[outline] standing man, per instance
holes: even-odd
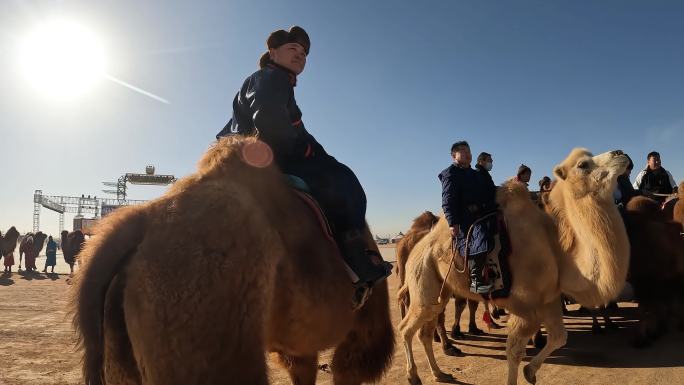
[[[289,31],[279,30],[272,32],[266,42],[268,51],[263,54],[259,61],[259,69],[247,78],[234,98],[232,118],[216,138],[228,135],[256,136],[272,150],[275,162],[284,173],[298,177],[305,181],[312,195],[321,206],[332,226],[334,237],[347,264],[359,279],[354,283],[356,290],[351,305],[356,308],[364,303],[372,285],[391,274],[392,265],[382,260],[381,256],[367,249],[365,230],[366,197],[363,189],[354,173],[346,166],[327,153],[324,149],[306,129],[302,120],[302,113],[296,102],[294,92],[298,75],[304,71],[310,47],[310,38],[303,28],[294,25]]]
[[[493,282],[485,278],[486,257],[495,247],[497,231],[497,220],[495,215],[484,217],[496,211],[495,188],[491,179],[487,180],[482,174],[471,168],[472,157],[469,145],[466,141],[460,141],[452,144],[451,151],[453,163],[439,174],[439,178],[442,184],[442,207],[458,252],[467,258],[471,282],[470,290],[475,293],[483,294],[486,299],[488,294],[493,288]]]
[[[647,168],[639,172],[635,180],[633,187],[641,192],[641,194],[654,199],[662,203],[666,198],[663,196],[658,196],[654,194],[671,194],[677,192],[677,186],[670,172],[666,170],[662,167],[660,155],[657,151],[652,151],[647,156]]]
[[[47,268],[50,267],[52,268],[52,273],[54,273],[54,268],[56,264],[56,257],[57,245],[52,236],[49,236],[48,241],[46,247],[46,259],[44,271],[42,272],[47,273]]]

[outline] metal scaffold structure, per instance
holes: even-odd
[[[89,213],[93,218],[99,218],[122,206],[137,205],[144,203],[144,200],[127,200],[127,184],[146,185],[155,185],[160,186],[172,184],[177,180],[174,175],[155,175],[155,166],[147,165],[145,174],[127,173],[120,177],[117,182],[103,182],[104,186],[116,187],[116,190],[103,190],[103,192],[116,195],[116,199],[92,197],[83,195],[79,197],[69,196],[60,196],[44,195],[40,189],[34,191],[33,233],[40,231],[40,216],[41,208],[46,208],[59,214],[59,228],[60,234],[64,229],[64,213],[75,213],[78,219]]]
[[[64,213],[74,213],[80,216],[89,214],[95,217],[100,217],[104,206],[105,210],[109,210],[113,207],[132,205],[138,205],[144,203],[144,200],[128,200],[110,199],[87,196],[82,195],[81,197],[43,195],[42,190],[35,190],[34,194],[33,233],[38,232],[40,228],[40,212],[43,207],[59,214],[59,231],[64,231]]]

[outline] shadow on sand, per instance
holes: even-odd
[[[6,273],[6,272],[1,275],[0,276],[0,286],[9,286],[14,284],[15,283],[13,279],[11,279],[12,273]]]
[[[562,365],[608,368],[652,368],[677,367],[684,366],[684,354],[672,352],[681,352],[681,346],[684,346],[684,334],[675,328],[670,328],[669,332],[654,342],[652,347],[644,349],[636,349],[631,345],[638,322],[636,306],[615,310],[610,313],[611,318],[617,329],[611,330],[603,329],[601,334],[594,334],[591,330],[591,317],[573,312],[564,317],[565,324],[568,334],[567,344],[562,348],[555,351],[545,362]],[[474,347],[491,350],[492,354],[482,353],[467,353],[468,356],[486,357],[501,360],[506,360],[505,349],[505,336],[488,334],[481,336],[469,336],[464,340],[451,340],[457,346]],[[525,361],[529,361],[539,350],[528,345]],[[603,321],[599,316],[600,322],[603,328]]]

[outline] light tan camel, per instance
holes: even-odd
[[[524,356],[527,342],[543,323],[548,333],[547,345],[523,369],[524,378],[531,383],[535,383],[537,371],[549,354],[565,344],[567,333],[563,324],[560,300],[561,291],[571,295],[581,304],[592,307],[606,303],[617,295],[624,284],[628,267],[629,245],[624,225],[612,198],[617,176],[625,170],[628,160],[618,152],[610,152],[595,156],[583,149],[576,149],[553,171],[558,180],[548,199],[553,209],[553,218],[537,208],[529,197],[527,189],[521,183],[507,182],[497,190],[497,200],[505,217],[513,251],[509,258],[512,280],[510,297],[493,301],[511,312],[506,350],[508,365],[508,385],[517,384],[519,365]],[[411,384],[420,384],[412,350],[412,339],[418,330],[435,379],[439,381],[452,381],[451,377],[440,370],[433,354],[431,341],[437,318],[452,293],[468,298],[482,300],[480,296],[469,292],[469,276],[452,270],[446,280],[445,289],[438,303],[440,288],[452,259],[451,234],[443,216],[433,230],[416,245],[406,266],[406,283],[400,290],[400,297],[410,292],[411,300],[407,314],[398,326],[406,349],[408,379]],[[463,270],[463,259],[455,255],[455,268]]]
[[[673,220],[681,224],[682,226],[682,232],[684,232],[684,180],[678,185],[678,194],[679,198],[677,202],[674,207],[673,214]]]
[[[203,156],[196,173],[179,181],[164,196],[141,206],[120,209],[104,219],[79,255],[83,267],[76,273],[73,296],[74,324],[81,338],[85,384],[137,384],[162,385],[201,384],[269,384],[265,352],[273,352],[287,369],[294,384],[310,385],[316,382],[318,351],[335,348],[331,366],[335,385],[378,381],[391,363],[395,341],[389,310],[387,282],[378,283],[362,309],[352,311],[353,287],[336,245],[325,236],[318,220],[310,208],[289,185],[277,167],[267,165],[272,157],[269,147],[253,138],[223,138]],[[375,248],[371,233],[367,230],[368,248]]]

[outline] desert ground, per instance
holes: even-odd
[[[74,347],[74,337],[65,308],[69,286],[63,259],[58,255],[58,272],[63,274],[30,276],[16,273],[0,278],[0,385],[33,385],[82,384],[79,363],[80,358]],[[559,384],[618,384],[622,385],[665,384],[684,384],[684,333],[672,331],[648,349],[638,350],[630,347],[631,331],[635,322],[636,308],[634,303],[620,303],[621,308],[614,313],[614,320],[620,329],[599,335],[591,334],[591,319],[587,316],[578,314],[576,305],[570,306],[571,312],[564,320],[568,329],[568,344],[550,357],[537,375],[537,384],[544,385]],[[444,356],[438,343],[434,345],[438,362],[443,370],[453,374],[459,384],[504,384],[506,371],[505,350],[506,328],[499,330],[492,330],[481,336],[471,336],[455,343],[465,354],[464,358]],[[393,366],[380,383],[385,384],[405,384],[405,360],[403,347],[398,339]],[[434,384],[421,344],[416,340],[413,346],[423,384]],[[271,364],[271,384],[290,384],[286,373]],[[332,384],[332,376],[323,367],[318,376],[318,384]],[[392,300],[392,313],[395,328],[400,319],[396,301]],[[398,284],[395,275],[389,278],[390,291],[393,298]],[[485,329],[480,306],[477,316],[479,328]],[[447,314],[447,329],[453,321],[453,305]],[[393,250],[383,248],[383,254],[389,261],[393,256]],[[321,354],[320,364],[328,363],[330,352]],[[467,330],[467,310],[461,322],[461,330]],[[36,263],[42,271],[43,260],[39,259]],[[528,355],[537,351],[528,345]],[[520,373],[519,384],[526,383]]]

